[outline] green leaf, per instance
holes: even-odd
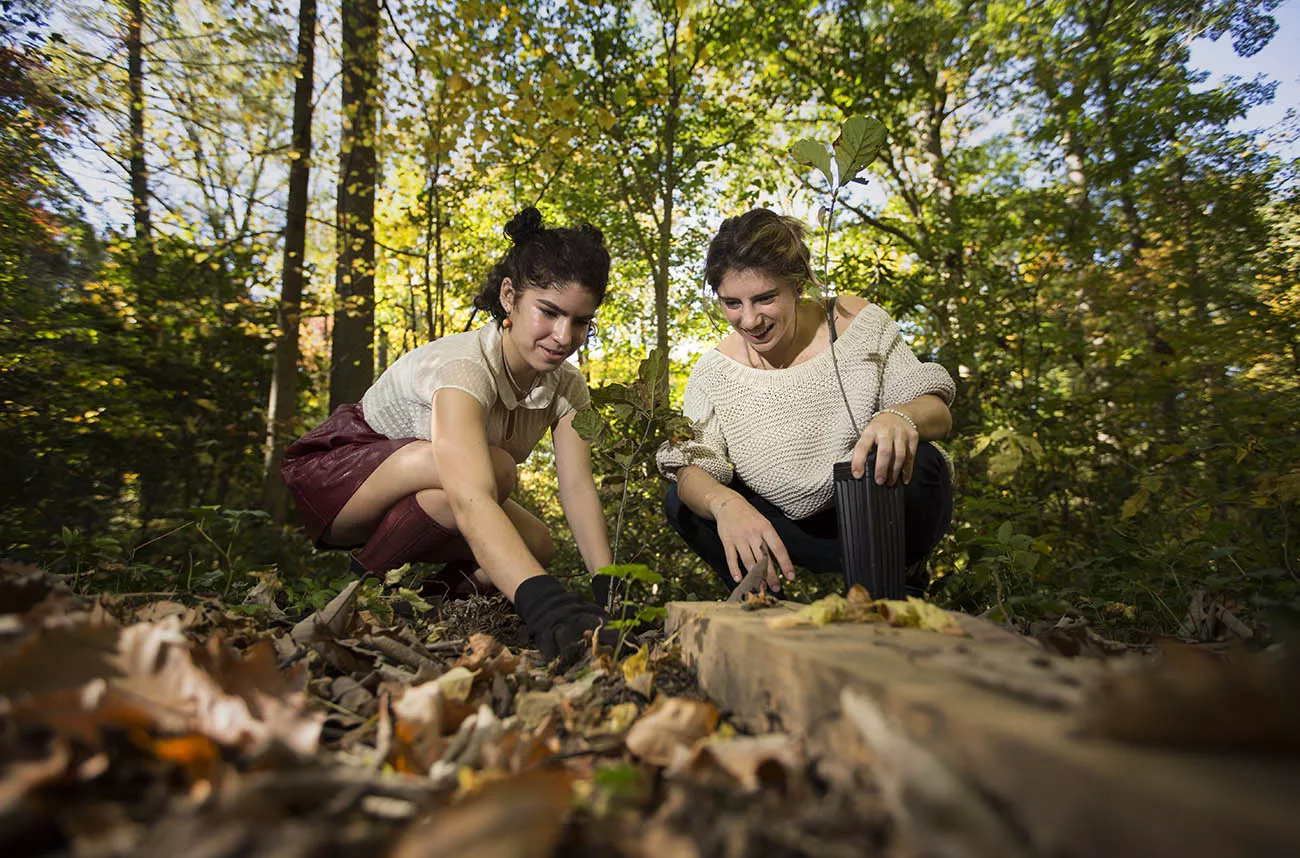
[[[834,142],[835,159],[838,170],[839,186],[845,185],[874,160],[884,143],[886,132],[884,124],[878,120],[860,115],[849,116],[844,123],[840,134]]]
[[[221,507],[217,505],[192,506],[189,511],[194,520],[201,523],[206,522],[213,521],[219,518]]]
[[[660,349],[654,348],[641,363],[639,369],[639,378],[651,397],[656,387],[667,378],[668,363]]]
[[[616,564],[602,567],[598,569],[598,573],[617,578],[631,580],[651,584],[662,583],[664,577],[643,564]]]
[[[830,153],[824,145],[814,140],[807,138],[802,138],[794,143],[789,152],[796,162],[806,166],[814,167],[824,175],[828,183],[833,183]]]
[[[1012,526],[1011,522],[1003,522],[997,532],[997,538],[1000,543],[1006,544],[1010,541],[1012,534]]]
[[[407,588],[399,588],[397,591],[397,596],[406,601],[414,610],[427,613],[433,611],[433,606],[425,600],[422,597],[417,591]]]
[[[572,425],[579,435],[589,443],[593,443],[599,438],[606,426],[605,422],[597,412],[591,408],[581,409],[574,417]]]
[[[624,403],[633,401],[632,394],[626,385],[617,383],[611,383],[590,390],[592,402],[597,405],[608,405],[618,403]]]

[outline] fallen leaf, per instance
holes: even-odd
[[[643,647],[632,655],[623,660],[620,666],[625,681],[630,681],[636,676],[643,673],[648,672],[648,664],[649,652],[648,648]]]
[[[626,739],[627,749],[637,756],[655,765],[668,766],[675,762],[679,756],[686,754],[695,743],[712,732],[718,721],[718,710],[710,703],[679,698],[663,697],[644,713],[630,729]]]
[[[542,770],[493,781],[484,785],[463,800],[436,812],[423,822],[408,828],[388,854],[392,858],[544,858],[553,855],[570,812],[571,775],[559,770]]]
[[[20,803],[30,793],[59,778],[66,772],[72,757],[65,742],[56,740],[49,743],[47,753],[39,758],[8,761],[0,772],[0,819],[18,811]]]
[[[442,686],[435,680],[403,691],[392,703],[393,727],[393,744],[391,756],[398,771],[421,774],[427,772],[432,763],[441,757],[446,745],[442,737],[445,694]]]
[[[165,734],[201,733],[221,745],[240,748],[255,756],[276,743],[303,757],[315,752],[323,717],[307,712],[302,669],[279,672],[274,651],[267,641],[255,645],[240,657],[215,636],[205,648],[192,645],[180,630],[180,617],[172,616],[159,623],[142,623],[119,629],[99,624],[79,624],[35,635],[10,658],[0,660],[0,693],[9,697],[15,718],[22,723],[41,724],[98,748],[98,731],[107,726],[145,729]]]
[[[465,667],[453,667],[435,681],[441,688],[445,697],[449,700],[463,703],[467,701],[477,674]]]
[[[782,600],[773,595],[770,591],[764,589],[758,591],[745,594],[741,601],[741,606],[743,610],[752,611],[775,606],[782,604]]]
[[[464,667],[472,671],[481,671],[490,675],[499,674],[512,674],[516,669],[519,662],[518,656],[490,635],[483,633],[475,633],[470,636],[467,645],[467,650],[457,661],[455,666]]]
[[[515,700],[515,711],[527,729],[536,729],[553,712],[560,706],[562,699],[561,695],[552,691],[528,691],[518,695]]]
[[[290,632],[291,638],[300,645],[308,645],[322,635],[334,638],[344,637],[356,613],[357,594],[361,583],[358,579],[352,582],[322,609],[302,620]]]
[[[157,758],[177,765],[185,771],[191,782],[211,780],[216,768],[220,761],[220,751],[209,737],[193,733],[183,736],[155,739],[138,731],[133,738],[137,745]]]
[[[794,613],[773,617],[767,620],[768,627],[774,629],[785,629],[803,626],[822,626],[844,617],[847,610],[848,604],[844,597],[837,594],[833,594],[803,607]]]
[[[136,621],[145,623],[161,621],[171,616],[181,616],[181,627],[188,627],[194,624],[195,614],[188,607],[175,601],[163,600],[146,603],[134,612]]]
[[[620,667],[626,684],[629,688],[648,700],[652,697],[654,682],[654,673],[649,667],[649,648],[643,647],[633,655],[624,660]]]
[[[874,604],[877,611],[891,626],[919,628],[954,636],[964,637],[968,635],[950,614],[937,606],[916,597],[909,597],[905,600],[876,600]]]
[[[691,754],[678,760],[668,771],[669,775],[701,774],[716,768],[724,772],[746,792],[755,792],[763,786],[788,783],[804,763],[802,750],[790,736],[782,733],[771,733],[757,736],[742,736],[724,739],[713,737],[704,743],[697,745]]]
[[[1123,644],[1104,639],[1091,628],[1086,620],[1081,618],[1061,617],[1053,626],[1034,633],[1034,637],[1048,650],[1057,654],[1069,657],[1079,656],[1105,658],[1125,654],[1128,650]]]
[[[595,732],[611,734],[621,734],[626,732],[632,725],[640,714],[640,710],[636,703],[630,702],[625,702],[610,707],[604,719],[596,728]]]

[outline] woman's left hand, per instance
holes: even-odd
[[[865,471],[867,458],[872,450],[876,449],[876,462],[874,477],[876,484],[894,486],[901,480],[904,485],[910,482],[915,455],[921,438],[916,427],[902,416],[887,411],[883,411],[876,414],[865,428],[853,450],[851,461],[851,471],[856,478],[861,478]]]

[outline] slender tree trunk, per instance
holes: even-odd
[[[144,146],[145,136],[143,60],[143,37],[144,15],[142,0],[127,0],[127,26],[126,39],[128,74],[129,171],[132,201],[134,235],[142,289],[149,289],[156,274],[156,261],[154,253],[149,203],[148,172]]]
[[[299,351],[299,327],[305,276],[304,261],[311,148],[312,97],[314,72],[314,45],[317,13],[316,0],[300,0],[297,60],[287,208],[281,294],[277,317],[277,339],[269,399],[263,482],[263,508],[277,521],[283,521],[287,496],[279,472],[279,467],[288,439],[288,430],[295,413]]]
[[[374,276],[375,244],[373,235],[376,173],[375,133],[377,112],[379,0],[343,0],[342,85],[343,122],[336,217],[339,247],[336,271],[336,303],[330,381],[330,409],[359,400],[372,381],[374,373]]]

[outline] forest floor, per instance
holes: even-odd
[[[865,766],[855,782],[826,778],[798,739],[784,734],[745,735],[705,698],[673,641],[652,630],[616,653],[594,652],[563,673],[540,661],[506,600],[478,595],[412,612],[360,598],[353,584],[321,610],[302,618],[287,617],[273,606],[252,613],[216,599],[163,594],[78,596],[65,580],[31,567],[0,562],[0,851],[8,855],[296,858],[300,856],[584,855],[623,856],[827,856],[915,854],[899,834],[898,815]],[[1104,648],[1105,643],[1074,634],[1076,644]]]

